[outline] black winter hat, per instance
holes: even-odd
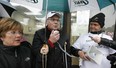
[[[100,24],[101,28],[104,26],[105,16],[103,13],[99,13],[97,14],[90,19],[90,22],[98,22]]]

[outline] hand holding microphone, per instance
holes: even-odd
[[[59,40],[60,36],[60,34],[58,30],[52,30],[51,34],[50,35],[49,40],[53,43],[57,42]]]

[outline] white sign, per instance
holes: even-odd
[[[98,10],[99,8],[97,1],[98,0],[69,0],[68,3],[69,1],[69,6],[71,13],[72,11],[85,10]]]
[[[103,55],[102,52],[101,52],[94,46],[93,46],[89,49],[91,50],[88,50],[87,54],[91,59],[91,60],[100,65],[101,64]]]
[[[42,10],[43,2],[43,0],[10,0],[11,3],[16,3],[23,6],[28,7],[26,8],[31,8],[32,12],[34,8],[35,9],[37,9],[34,11],[38,12]]]

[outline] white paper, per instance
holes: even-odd
[[[93,46],[90,48],[91,49],[87,51],[87,55],[90,57],[91,61],[93,61],[98,64],[101,64],[103,56],[103,54],[96,48],[98,47]]]

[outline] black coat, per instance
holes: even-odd
[[[111,53],[108,57],[107,55],[107,59],[110,60],[111,66],[111,68],[116,68],[116,53],[112,54]]]
[[[101,42],[98,44],[103,44],[104,45],[112,48],[116,50],[116,41],[110,40],[103,38],[101,38]]]
[[[0,68],[31,68],[31,50],[29,45],[31,45],[27,42],[22,42],[20,46],[12,47],[14,46],[4,46],[2,43],[2,41],[0,41]]]
[[[65,62],[64,53],[59,47],[59,43],[62,48],[64,48],[64,43],[67,42],[66,49],[67,47],[67,52],[70,53],[70,43],[68,42],[70,42],[67,36],[66,35],[61,33],[61,30],[60,33],[60,38],[58,42],[58,43],[54,43],[55,47],[53,48],[51,48],[49,42],[48,44],[48,39],[50,35],[51,31],[50,32],[47,28],[46,31],[46,35],[45,33],[45,29],[41,29],[41,30],[36,31],[34,37],[32,45],[32,47],[35,57],[35,65],[36,67],[34,68],[42,68],[42,54],[40,54],[40,50],[44,43],[46,42],[46,43],[49,47],[49,51],[47,55],[47,68],[65,68]],[[67,56],[68,58],[68,68],[72,67],[71,66],[71,58]],[[46,36],[46,41],[45,39]]]
[[[101,38],[101,42],[98,44],[103,44],[104,45],[112,48],[116,50],[116,41],[110,40],[103,38]],[[107,59],[111,61],[111,68],[116,68],[116,53],[112,54],[111,53],[108,57],[107,55]]]

